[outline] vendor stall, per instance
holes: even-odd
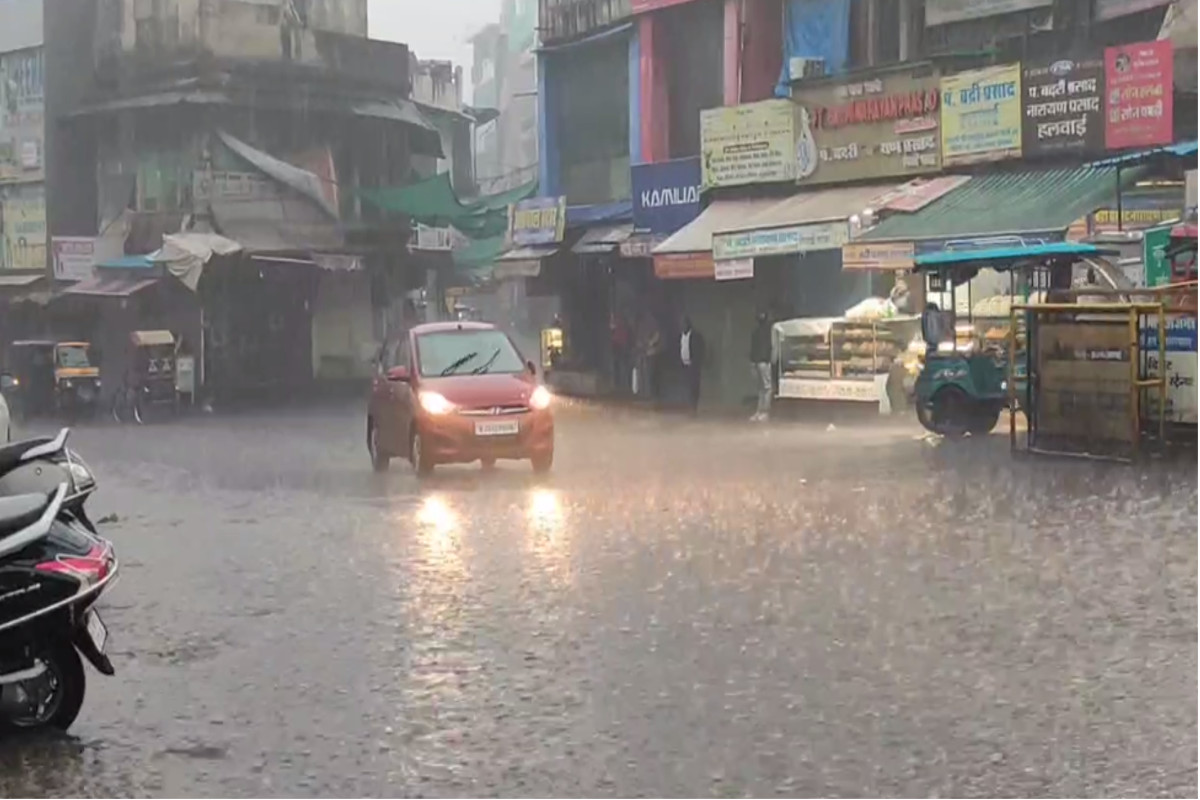
[[[919,328],[919,317],[897,314],[888,301],[871,297],[838,318],[817,318],[786,320],[774,325],[777,399],[826,400],[877,404],[881,414],[888,414],[903,398],[903,357]]]

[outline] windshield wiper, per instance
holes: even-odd
[[[472,374],[478,375],[481,374],[485,374],[501,353],[501,348],[496,348],[496,349],[488,359],[488,360],[479,366],[472,370]]]
[[[440,372],[440,376],[448,376],[454,373],[460,368],[478,355],[478,351],[471,351],[453,362]]]

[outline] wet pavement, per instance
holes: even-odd
[[[281,414],[202,418],[168,425],[79,429],[72,442],[101,476],[92,509],[124,558],[123,579],[103,603],[117,675],[109,680],[89,671],[89,695],[71,736],[0,742],[0,796],[178,795],[643,795],[1194,796],[1197,789],[1197,488],[1195,465],[1141,468],[1010,459],[1005,437],[934,447],[909,422],[756,426],[577,410],[560,416],[556,470],[540,480],[523,464],[445,468],[421,484],[401,462],[383,476],[369,471],[360,408],[350,406]]]

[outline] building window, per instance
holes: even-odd
[[[852,69],[879,66],[923,58],[924,11],[922,0],[852,0],[851,10],[850,65]]]

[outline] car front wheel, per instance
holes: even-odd
[[[433,473],[435,463],[425,448],[422,436],[418,430],[414,428],[410,444],[410,460],[418,476],[424,477]]]
[[[384,472],[389,468],[391,457],[382,450],[380,440],[379,430],[372,420],[368,420],[368,428],[367,441],[368,449],[373,469],[377,472]]]

